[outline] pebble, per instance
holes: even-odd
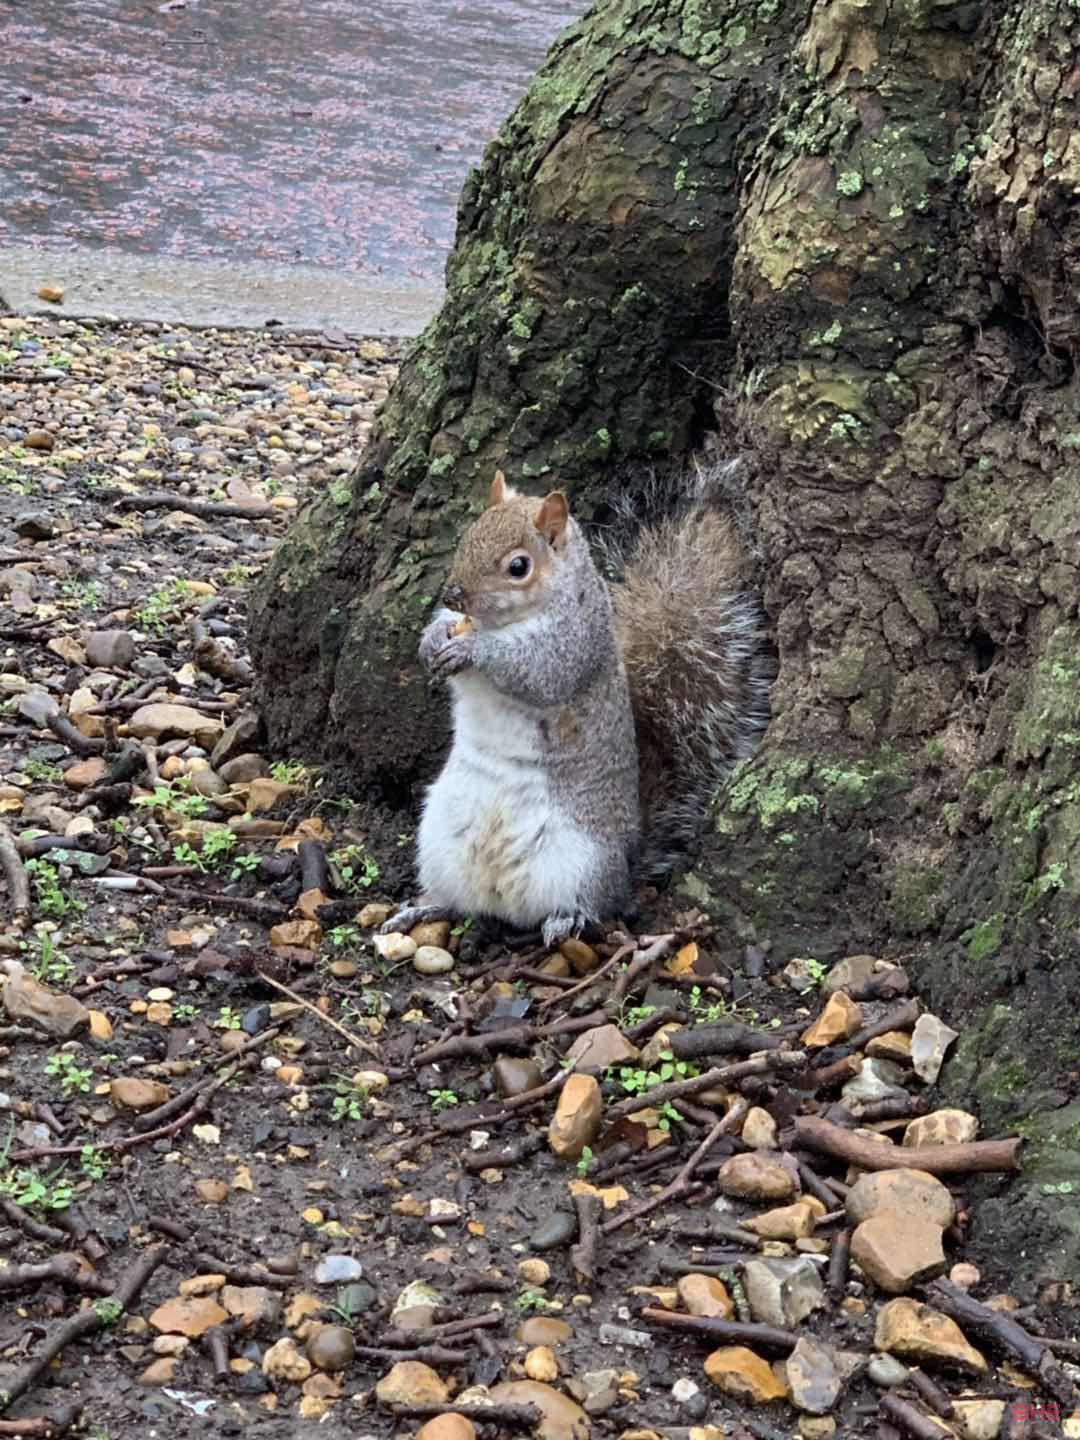
[[[134,638],[127,630],[110,630],[91,633],[86,639],[85,646],[87,661],[92,667],[100,667],[107,670],[128,668],[134,661],[136,650]]]
[[[529,1380],[502,1382],[490,1390],[490,1399],[497,1404],[535,1405],[541,1414],[541,1421],[532,1433],[541,1440],[585,1440],[590,1432],[588,1419],[585,1412],[574,1400],[547,1384]]]
[[[522,1343],[531,1347],[542,1346],[555,1347],[570,1340],[573,1336],[572,1327],[566,1322],[551,1316],[532,1316],[523,1321],[516,1332],[515,1338]]]
[[[169,1086],[157,1081],[133,1077],[119,1077],[111,1082],[109,1090],[110,1099],[116,1108],[137,1111],[152,1109],[162,1104],[171,1097],[172,1092]]]
[[[73,996],[54,992],[25,972],[21,963],[13,960],[0,962],[0,968],[8,975],[0,994],[4,1008],[13,1021],[30,1025],[55,1038],[69,1039],[90,1027],[90,1011]]]
[[[244,753],[222,763],[216,771],[228,785],[237,785],[248,784],[257,779],[269,776],[270,770],[268,762],[260,755],[253,753]]]
[[[213,1327],[229,1319],[228,1312],[212,1297],[174,1297],[155,1309],[149,1317],[149,1325],[164,1333],[176,1333],[192,1338],[197,1338]]]
[[[448,1398],[447,1386],[434,1369],[419,1361],[404,1360],[396,1364],[375,1385],[375,1394],[380,1402],[387,1405],[399,1404],[406,1405],[443,1404]]]
[[[351,1329],[340,1325],[323,1325],[313,1334],[307,1345],[307,1357],[318,1370],[333,1372],[345,1370],[353,1360],[355,1352],[355,1342]]]
[[[379,957],[392,963],[411,958],[416,955],[418,948],[415,941],[405,934],[398,932],[374,935],[373,944],[376,953]]]
[[[923,1364],[939,1364],[958,1368],[969,1374],[980,1375],[987,1373],[988,1366],[984,1357],[969,1343],[960,1329],[951,1318],[909,1297],[903,1297],[888,1302],[879,1311],[875,1327],[874,1343],[878,1349]]]
[[[791,1401],[799,1410],[815,1415],[824,1415],[832,1409],[838,1400],[842,1386],[842,1381],[830,1350],[812,1337],[801,1335],[783,1367]]]
[[[923,1013],[916,1022],[912,1036],[911,1060],[915,1073],[929,1086],[937,1081],[948,1048],[958,1037],[958,1032],[952,1029],[937,1017],[929,1013]]]
[[[602,1100],[600,1086],[593,1075],[572,1074],[562,1087],[554,1116],[549,1126],[548,1137],[550,1148],[560,1159],[577,1160],[598,1134],[602,1120]]]
[[[559,1373],[559,1366],[553,1351],[548,1346],[536,1346],[526,1354],[524,1361],[524,1367],[526,1375],[531,1380],[549,1383],[556,1379]]]
[[[324,1256],[317,1265],[314,1274],[315,1283],[322,1285],[326,1285],[351,1281],[360,1279],[363,1273],[362,1264],[351,1256],[337,1253]]]
[[[554,1210],[539,1223],[530,1236],[528,1241],[530,1248],[541,1251],[551,1250],[566,1245],[576,1237],[577,1229],[576,1216],[564,1210]]]
[[[698,1274],[690,1274],[681,1277],[677,1284],[678,1295],[689,1314],[702,1317],[735,1319],[735,1310],[730,1295],[722,1282],[714,1277]]]
[[[300,1353],[292,1337],[284,1336],[267,1349],[262,1359],[262,1371],[268,1377],[299,1384],[308,1379],[312,1371],[312,1365],[308,1358]]]
[[[721,1193],[729,1196],[761,1201],[790,1199],[797,1192],[797,1178],[783,1161],[755,1152],[731,1156],[717,1172],[716,1183]]]
[[[903,1384],[908,1378],[908,1367],[892,1355],[882,1353],[873,1355],[867,1367],[867,1373],[870,1379],[881,1388],[890,1388]]]
[[[949,1228],[955,1217],[955,1203],[948,1188],[932,1174],[915,1169],[902,1168],[863,1174],[852,1187],[845,1198],[845,1208],[848,1219],[855,1225],[886,1212],[895,1213],[900,1224],[910,1216],[930,1222],[942,1229]]]
[[[453,1412],[447,1412],[428,1421],[417,1431],[416,1440],[476,1440],[477,1432],[471,1420]]]
[[[422,945],[417,948],[412,958],[413,967],[420,975],[431,976],[447,973],[454,968],[455,958],[445,949],[432,945]]]
[[[748,1303],[755,1320],[781,1328],[793,1328],[815,1310],[823,1307],[826,1299],[818,1265],[806,1258],[791,1259],[752,1259],[744,1265],[743,1279]]]
[[[851,1237],[851,1258],[879,1288],[893,1294],[901,1294],[941,1273],[945,1267],[942,1227],[917,1215],[887,1211],[871,1217],[857,1226]]]
[[[769,1403],[787,1398],[787,1390],[767,1361],[745,1346],[729,1346],[715,1350],[706,1358],[704,1366],[706,1377],[726,1394],[753,1404]]]
[[[947,1108],[937,1110],[913,1120],[906,1127],[902,1142],[905,1147],[913,1147],[929,1145],[969,1143],[977,1138],[980,1124],[974,1115],[959,1109]]]
[[[564,1063],[573,1064],[578,1072],[590,1072],[602,1073],[614,1065],[631,1064],[640,1058],[640,1050],[624,1037],[614,1024],[606,1024],[586,1031],[579,1035],[566,1054]]]
[[[809,1048],[819,1048],[840,1043],[854,1035],[863,1024],[861,1007],[841,989],[831,994],[821,1015],[802,1035],[802,1043]]]
[[[492,1077],[498,1093],[504,1098],[510,1098],[538,1087],[542,1082],[542,1075],[539,1064],[535,1060],[504,1056],[497,1059],[492,1067]]]
[[[755,1150],[775,1150],[777,1146],[777,1124],[769,1112],[758,1106],[752,1106],[746,1115],[741,1132],[743,1143]]]
[[[846,991],[864,985],[874,974],[879,963],[876,956],[861,954],[846,957],[838,962],[829,969],[822,983],[822,991],[828,995],[840,990]]]

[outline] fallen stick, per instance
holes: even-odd
[[[486,1169],[503,1169],[520,1162],[546,1147],[547,1141],[545,1133],[538,1130],[528,1132],[518,1140],[498,1149],[487,1149],[480,1151],[469,1151],[460,1157],[462,1168],[469,1173],[477,1173]]]
[[[104,739],[84,736],[74,725],[68,717],[58,712],[47,717],[46,726],[76,754],[83,758],[100,755],[105,752],[107,743]]]
[[[284,920],[288,913],[286,907],[274,901],[227,895],[179,887],[164,887],[165,894],[186,904],[206,905],[248,916],[268,926],[274,925]]]
[[[885,1415],[913,1440],[947,1440],[953,1433],[943,1422],[927,1415],[915,1405],[892,1393],[884,1394],[879,1403],[880,1410]]]
[[[965,1330],[970,1330],[1014,1359],[1020,1368],[1039,1380],[1047,1391],[1064,1406],[1074,1406],[1080,1398],[1080,1392],[1049,1348],[1037,1340],[1007,1313],[993,1310],[947,1280],[940,1279],[923,1288],[927,1302],[950,1317]],[[964,1146],[946,1147],[961,1150]]]
[[[626,996],[640,977],[651,969],[654,963],[667,955],[674,946],[677,938],[674,932],[654,938],[645,950],[641,951],[617,980],[607,1003],[608,1010],[614,1013],[618,1010]]]
[[[0,1269],[0,1292],[14,1291],[51,1280],[91,1294],[108,1295],[111,1287],[76,1255],[68,1253],[54,1256],[46,1262],[15,1265]]]
[[[86,1307],[52,1330],[35,1358],[17,1374],[8,1387],[0,1393],[0,1412],[6,1410],[28,1391],[62,1351],[75,1340],[113,1324],[130,1308],[169,1251],[167,1245],[158,1245],[144,1252],[135,1262],[110,1296]]]
[[[84,1401],[78,1400],[57,1409],[53,1414],[9,1420],[0,1420],[0,1436],[25,1437],[29,1440],[52,1440],[74,1426],[82,1413]]]
[[[912,999],[891,1008],[877,1021],[864,1026],[846,1043],[851,1050],[860,1050],[873,1039],[893,1031],[905,1031],[914,1027],[922,1012],[922,1006],[918,999]]]
[[[256,968],[255,974],[266,984],[286,995],[289,999],[342,1036],[350,1046],[366,1052],[377,1059],[381,1059],[379,1050],[375,1045],[352,1032],[281,982],[270,977]]]
[[[801,1051],[773,1051],[753,1056],[748,1060],[721,1067],[714,1067],[694,1078],[659,1085],[618,1103],[606,1111],[606,1118],[610,1121],[681,1098],[691,1096],[705,1090],[721,1087],[748,1076],[765,1073],[772,1069],[801,1070],[807,1062],[807,1055]]]
[[[31,916],[31,900],[29,878],[18,852],[15,839],[6,823],[0,819],[0,863],[8,889],[12,910],[11,927],[18,932],[28,928]]]
[[[419,1066],[462,1058],[486,1058],[492,1051],[527,1049],[537,1041],[562,1035],[578,1033],[605,1024],[608,1016],[602,1011],[594,1011],[585,1016],[562,1019],[542,1026],[521,1025],[475,1035],[460,1035],[438,1042],[413,1056],[413,1066]]]
[[[695,1335],[713,1344],[758,1347],[787,1354],[794,1349],[799,1337],[793,1332],[763,1324],[731,1321],[710,1317],[700,1317],[654,1308],[645,1308],[640,1315],[642,1320],[661,1327],[682,1330]]]
[[[67,1239],[66,1233],[57,1228],[33,1219],[15,1200],[4,1196],[0,1201],[0,1213],[34,1239],[51,1244],[64,1244]]]
[[[252,503],[199,501],[175,494],[154,492],[142,495],[130,495],[115,491],[102,492],[104,498],[113,500],[120,510],[148,511],[158,509],[176,510],[202,518],[226,518],[269,519],[281,517],[282,512],[270,505]]]
[[[621,963],[634,949],[633,944],[620,947],[606,962],[579,982],[573,982],[563,993],[544,1002],[539,1008],[543,1009],[554,1004],[560,1004],[595,985]],[[544,981],[554,979],[556,984],[560,983],[556,977],[543,976]]]
[[[571,1249],[570,1256],[572,1265],[580,1283],[589,1285],[594,1279],[600,1236],[599,1217],[601,1202],[597,1195],[588,1193],[577,1193],[572,1198],[577,1213],[579,1240]]]
[[[606,1236],[630,1222],[641,1218],[661,1205],[686,1195],[692,1187],[695,1170],[715,1142],[723,1135],[738,1127],[749,1109],[749,1102],[739,1099],[731,1107],[727,1114],[718,1121],[706,1137],[696,1148],[670,1184],[657,1194],[609,1220],[600,1227],[600,1233]]]
[[[1018,1170],[1023,1139],[1018,1137],[1002,1140],[910,1147],[887,1145],[864,1138],[818,1117],[796,1117],[794,1124],[796,1141],[818,1152],[831,1155],[864,1170],[879,1171],[900,1168],[920,1169],[935,1175]]]

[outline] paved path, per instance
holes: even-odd
[[[0,289],[13,306],[30,299],[46,272],[68,284],[67,305],[134,315],[190,306],[201,291],[227,290],[236,265],[230,319],[243,324],[272,313],[288,322],[318,320],[319,271],[326,272],[321,309],[336,309],[347,329],[370,294],[374,328],[415,324],[437,295],[461,183],[564,25],[584,9],[582,0],[115,0],[0,0]],[[299,267],[293,301],[286,267]]]

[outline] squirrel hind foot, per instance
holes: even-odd
[[[579,935],[589,923],[589,917],[581,912],[570,914],[552,914],[543,923],[541,931],[543,944],[551,949],[570,937]]]
[[[418,925],[455,918],[453,912],[441,906],[430,904],[419,904],[400,908],[379,927],[379,934],[406,933]]]

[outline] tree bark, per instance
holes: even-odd
[[[749,453],[748,500],[763,555],[763,586],[780,656],[771,728],[758,756],[728,783],[708,850],[684,881],[689,893],[740,932],[822,960],[872,947],[904,955],[932,1004],[964,1032],[946,1076],[949,1098],[979,1108],[987,1134],[1022,1125],[1026,1179],[975,1212],[989,1265],[1078,1267],[1080,1243],[1066,1188],[1080,1171],[1077,989],[1080,870],[1080,390],[1074,365],[1080,330],[1080,10],[1068,0],[912,1],[860,0],[602,0],[562,38],[464,189],[444,308],[409,353],[344,506],[324,496],[298,521],[256,594],[253,636],[268,723],[277,746],[347,767],[357,788],[403,805],[438,761],[446,711],[415,665],[415,642],[460,530],[499,463],[511,480],[540,487],[556,475],[586,518],[602,523],[611,491],[635,480],[642,462],[679,456],[709,428]],[[1016,1258],[1017,1215],[1030,1245]]]

